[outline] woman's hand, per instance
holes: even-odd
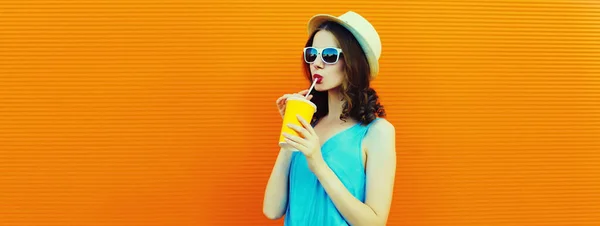
[[[324,163],[321,152],[320,142],[319,138],[311,125],[305,120],[301,116],[297,115],[298,120],[302,125],[302,127],[296,125],[290,124],[286,125],[295,131],[303,137],[300,137],[286,133],[283,134],[286,142],[303,153],[307,160],[309,167],[313,172]]]
[[[306,89],[294,94],[286,94],[282,96],[276,100],[276,105],[282,118],[284,117],[286,106],[287,99],[292,96],[299,95],[299,96],[303,96],[307,94],[308,93],[308,89]],[[307,100],[311,100],[313,96],[314,95],[309,95],[307,98]]]

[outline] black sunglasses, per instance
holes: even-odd
[[[305,47],[303,51],[304,59],[306,63],[312,63],[316,60],[318,55],[321,55],[321,58],[324,63],[329,64],[333,64],[337,63],[342,52],[343,51],[339,48],[331,47],[321,48],[309,47]]]

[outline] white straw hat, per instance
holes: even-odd
[[[372,24],[360,15],[352,11],[349,11],[338,17],[326,14],[317,14],[310,19],[308,23],[308,33],[311,34],[324,22],[329,21],[335,22],[341,25],[350,31],[358,41],[366,55],[370,67],[371,75],[370,79],[373,80],[378,75],[379,69],[379,65],[378,61],[380,57],[382,47],[380,37]]]

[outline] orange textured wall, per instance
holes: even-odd
[[[273,101],[282,94],[308,87],[300,74],[299,53],[307,37],[305,23],[315,13],[341,14],[353,9],[372,21],[382,38],[381,76],[373,83],[397,130],[398,170],[390,225],[432,226],[503,225],[600,225],[600,4],[596,1],[515,0],[489,1],[269,1],[113,0],[109,1],[5,0],[0,1],[0,225],[20,226],[109,225],[282,225],[282,221],[269,221],[261,215],[262,193],[276,155],[280,120]]]

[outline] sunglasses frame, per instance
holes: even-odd
[[[308,61],[306,57],[306,53],[307,49],[316,49],[317,51],[317,58],[321,58],[321,62],[322,61],[326,64],[336,64],[339,60],[341,53],[342,55],[342,50],[341,48],[333,47],[315,48],[317,47],[306,47],[304,48],[303,49],[303,57],[305,62],[310,64],[311,63],[315,62],[317,59],[311,62]],[[325,49],[334,49],[338,51],[338,53],[335,61],[331,63],[327,62],[322,58],[324,57],[320,57],[322,53]]]

